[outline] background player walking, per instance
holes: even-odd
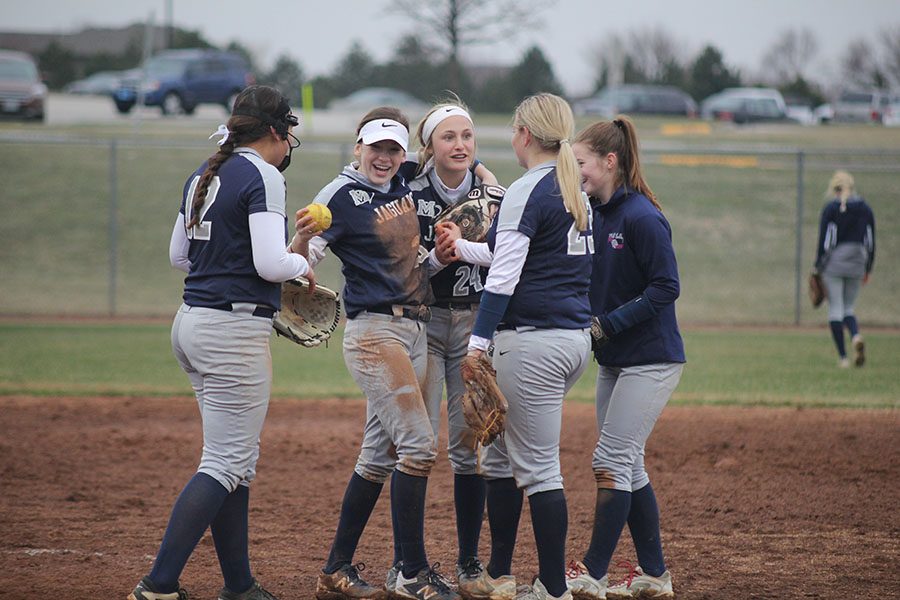
[[[854,364],[859,368],[865,363],[865,344],[859,328],[855,312],[855,304],[862,286],[868,282],[875,258],[875,223],[873,211],[863,198],[856,193],[853,177],[845,171],[836,171],[833,176],[826,192],[829,201],[823,208],[821,215],[815,265],[814,269],[821,274],[825,283],[828,305],[828,318],[833,340],[839,356],[839,367],[845,368],[850,365],[845,346],[844,327],[849,331],[854,352]]]
[[[170,241],[171,264],[187,273],[182,304],[172,326],[172,345],[177,360],[187,374],[196,395],[203,424],[203,452],[197,472],[179,494],[151,572],[135,588],[128,600],[182,600],[188,596],[177,584],[183,568],[208,526],[211,530],[224,581],[218,600],[274,600],[252,577],[248,554],[248,517],[249,491],[259,453],[259,438],[267,410],[271,385],[271,359],[269,348],[273,316],[280,306],[280,282],[298,276],[315,277],[304,257],[286,251],[285,180],[280,172],[289,164],[292,149],[300,144],[290,131],[298,122],[285,98],[273,87],[253,86],[245,89],[237,98],[218,152],[187,179],[182,203]]]
[[[593,124],[578,134],[574,148],[580,166],[584,190],[590,195],[594,208],[595,251],[590,294],[592,312],[600,322],[594,353],[600,366],[596,389],[596,412],[599,435],[592,462],[597,488],[593,534],[583,560],[571,564],[568,572],[569,584],[576,598],[592,600],[635,596],[664,598],[673,597],[671,577],[665,566],[660,539],[658,506],[644,466],[644,447],[656,421],[678,383],[686,359],[673,305],[679,294],[679,281],[670,227],[641,172],[635,128],[629,120],[621,116],[612,121]],[[608,588],[607,568],[627,520],[640,564],[623,584]]]

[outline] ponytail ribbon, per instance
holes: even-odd
[[[217,145],[221,147],[227,140],[231,132],[230,132],[225,124],[220,124],[215,132],[210,135],[207,139],[211,139],[219,135],[223,136],[221,139],[217,141]]]

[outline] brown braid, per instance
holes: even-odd
[[[626,117],[620,115],[611,121],[603,121],[592,124],[578,134],[575,141],[589,147],[592,152],[602,157],[609,153],[615,153],[618,159],[619,170],[616,177],[617,186],[623,184],[647,197],[658,210],[662,211],[661,205],[644,178],[641,169],[636,130],[632,122]]]
[[[270,126],[264,123],[257,117],[242,115],[234,116],[234,111],[241,109],[252,109],[270,115],[275,112],[284,97],[273,87],[258,85],[246,88],[240,93],[235,101],[233,112],[227,123],[229,134],[226,142],[221,145],[218,151],[208,159],[207,166],[199,180],[191,204],[191,220],[185,225],[188,230],[199,224],[203,205],[211,183],[221,167],[233,154],[235,148],[255,141],[270,134]]]

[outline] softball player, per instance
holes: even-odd
[[[444,383],[447,387],[448,427],[449,436],[448,453],[454,475],[454,500],[457,522],[458,548],[457,577],[461,593],[465,596],[466,583],[479,575],[483,568],[478,558],[478,545],[484,513],[485,482],[476,471],[477,462],[470,431],[464,420],[460,402],[465,389],[458,369],[466,352],[486,273],[482,267],[457,261],[444,267],[431,277],[431,285],[435,298],[431,306],[432,319],[427,326],[428,345],[426,379],[422,390],[435,438],[438,434]],[[410,184],[417,211],[423,248],[430,251],[435,245],[434,218],[444,209],[464,199],[469,191],[483,182],[476,173],[483,174],[492,183],[496,183],[494,176],[475,160],[476,144],[474,125],[471,116],[458,98],[433,106],[420,123],[415,136],[420,146],[416,164],[417,174]],[[400,548],[395,545],[395,564],[388,576],[388,588],[399,570]]]
[[[595,346],[595,357],[600,366],[596,389],[596,413],[599,435],[592,462],[597,488],[594,523],[590,546],[581,561],[571,563],[567,574],[571,588],[578,599],[636,597],[673,598],[671,575],[665,565],[660,539],[659,510],[644,464],[644,447],[656,421],[677,385],[686,359],[676,319],[675,305],[680,285],[669,225],[641,172],[635,126],[622,116],[612,121],[593,124],[578,134],[574,146],[584,187],[594,205],[595,252],[590,291],[591,308],[600,325],[600,340]],[[627,520],[640,565],[619,585],[608,587],[608,565]]]
[[[865,347],[855,315],[855,303],[863,284],[867,283],[874,263],[875,253],[875,225],[873,212],[865,200],[856,194],[853,177],[845,171],[837,171],[832,177],[826,194],[830,201],[823,207],[820,219],[819,236],[816,255],[815,270],[823,275],[828,299],[828,319],[832,335],[839,357],[838,367],[849,367],[844,338],[844,326],[848,329],[855,354],[854,363],[857,367],[863,366],[865,359]]]
[[[505,436],[488,447],[482,467],[487,481],[487,504],[492,543],[490,562],[471,587],[474,598],[539,600],[572,597],[565,582],[565,544],[568,515],[559,462],[559,443],[563,397],[588,365],[590,353],[590,309],[588,297],[592,248],[589,207],[580,189],[578,168],[570,143],[574,121],[570,107],[564,100],[549,93],[528,97],[516,108],[512,146],[526,173],[509,186],[485,245],[455,240],[455,252],[461,259],[478,263],[490,260],[490,269],[468,348],[475,355],[486,352],[493,337],[493,361],[500,387],[509,404]],[[517,597],[511,564],[523,498],[522,489],[528,496],[539,562],[539,578]]]
[[[195,392],[203,424],[203,453],[197,472],[183,489],[175,504],[153,568],[129,596],[129,600],[182,600],[188,597],[177,583],[181,572],[205,530],[210,527],[224,580],[219,600],[274,600],[252,577],[248,555],[248,496],[259,452],[259,439],[269,400],[271,384],[271,361],[269,346],[273,315],[280,307],[280,282],[298,276],[315,277],[305,258],[286,249],[285,179],[279,171],[287,167],[293,148],[300,144],[290,131],[298,122],[285,98],[274,88],[252,85],[237,97],[218,152],[188,178],[170,242],[171,265],[186,272],[183,301],[172,326],[172,345],[177,360],[187,374]]]
[[[451,600],[458,597],[428,563],[424,543],[424,513],[427,479],[436,458],[435,438],[421,392],[427,361],[426,323],[430,320],[429,268],[420,247],[418,220],[410,189],[398,172],[405,159],[408,145],[408,121],[396,108],[382,107],[370,111],[359,124],[354,152],[357,159],[319,193],[314,201],[328,206],[333,216],[331,227],[301,250],[314,266],[323,257],[327,245],[342,261],[345,280],[343,295],[348,319],[342,342],[346,366],[367,398],[367,419],[360,455],[344,496],[338,527],[327,563],[318,578],[316,596],[320,599],[359,598],[382,598],[386,590],[372,586],[359,577],[360,567],[351,564],[358,542],[387,477],[392,477],[392,513],[397,516],[397,536],[403,565],[390,592],[394,597]],[[310,219],[301,209],[297,226],[301,233]]]

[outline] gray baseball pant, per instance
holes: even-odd
[[[173,351],[179,364],[187,374],[196,396],[202,420],[203,432],[203,451],[198,471],[213,477],[231,493],[239,485],[248,486],[254,478],[259,452],[259,441],[269,402],[272,378],[271,358],[269,345],[272,329],[272,318],[252,316],[255,304],[234,303],[232,312],[182,304],[174,320],[171,335]]]
[[[514,477],[518,487],[524,489],[526,495],[563,488],[563,482],[559,460],[559,446],[563,398],[584,371],[590,360],[590,330],[540,329],[532,327],[520,327],[514,330],[499,331],[494,338],[493,364],[497,372],[497,382],[509,405],[505,434],[487,448],[482,466],[485,477],[491,479]]]
[[[650,482],[644,466],[645,444],[658,418],[678,384],[683,370],[683,363],[658,363],[618,368],[600,366],[596,388],[596,415],[598,426],[599,438],[593,454],[592,466],[598,488],[613,489],[631,492],[641,489]]]
[[[355,473],[370,481],[382,484],[395,468],[409,475],[427,477],[436,459],[436,442],[421,391],[425,375],[427,359],[427,344],[425,323],[409,319],[374,313],[363,312],[347,322],[343,339],[343,353],[346,366],[367,399],[367,417],[361,449],[355,469]]]

